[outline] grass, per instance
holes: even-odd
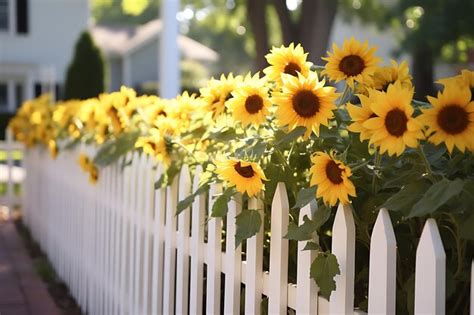
[[[23,159],[23,152],[19,150],[15,150],[12,152],[13,158],[13,160],[18,161]],[[0,150],[0,162],[3,162],[7,160],[7,152],[4,150]]]
[[[20,236],[29,254],[33,261],[36,272],[43,281],[47,285],[48,291],[58,307],[62,310],[62,314],[67,315],[78,315],[82,314],[81,310],[72,296],[68,288],[56,273],[47,256],[42,251],[39,245],[33,239],[29,230],[22,222],[21,218],[17,214],[15,221],[15,225]]]

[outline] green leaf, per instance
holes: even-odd
[[[307,241],[307,242],[304,248],[302,249],[305,250],[319,250],[321,249],[320,245],[316,243],[311,241]]]
[[[298,192],[295,205],[294,204],[293,209],[296,208],[302,208],[316,198],[316,191],[317,187],[316,186],[312,186],[308,188],[303,188]]]
[[[318,255],[313,262],[311,266],[310,273],[311,278],[314,279],[318,286],[320,291],[320,295],[324,297],[329,300],[331,294],[336,288],[336,284],[333,278],[340,273],[339,264],[338,264],[336,256],[329,252],[325,252]]]
[[[222,194],[218,196],[214,202],[211,213],[211,217],[225,217],[228,211],[228,201],[229,203],[231,197],[236,193],[234,188],[230,188],[225,190]]]
[[[314,222],[310,220],[306,214],[303,218],[303,224],[299,226],[294,222],[291,222],[288,227],[288,231],[286,235],[284,237],[285,239],[301,241],[312,239],[312,233],[315,232],[318,227]]]
[[[247,239],[255,235],[259,232],[261,226],[262,220],[261,216],[258,210],[248,209],[244,209],[240,214],[236,216],[236,230],[235,239],[236,247],[240,245],[242,241]]]
[[[468,240],[474,241],[474,213],[471,214],[471,215],[466,218],[468,219],[463,220],[460,224],[460,234],[461,238]]]
[[[313,213],[313,218],[312,220],[317,227],[317,229],[321,227],[329,218],[331,214],[331,207],[329,207],[323,204],[318,204],[317,207]]]
[[[191,206],[197,196],[201,194],[209,189],[209,185],[206,183],[202,185],[195,191],[195,192],[188,196],[184,199],[180,201],[179,202],[177,206],[177,211],[176,215],[180,214],[182,211]]]
[[[417,217],[426,215],[435,211],[440,207],[444,205],[448,200],[457,195],[462,191],[464,184],[464,180],[458,179],[451,181],[446,179],[442,179],[441,181],[437,182],[430,187],[424,194],[422,198],[414,205],[408,217]]]
[[[139,132],[132,132],[128,133],[124,133],[117,138],[104,144],[97,153],[93,161],[94,164],[100,167],[104,167],[114,163],[122,156],[134,148],[136,142],[139,136]]]
[[[405,215],[408,215],[412,207],[423,195],[426,191],[430,185],[426,181],[422,180],[423,181],[412,182],[404,186],[395,194],[388,199],[382,206],[392,211],[397,211],[401,212]]]
[[[162,174],[158,180],[154,183],[154,189],[156,190],[164,187],[166,176],[165,174]]]
[[[286,134],[281,138],[276,141],[275,146],[279,147],[280,145],[284,145],[289,143],[295,140],[301,136],[306,132],[307,128],[303,126],[299,126],[297,127],[288,133]]]

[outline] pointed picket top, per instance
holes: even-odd
[[[340,274],[335,276],[336,290],[331,293],[330,300],[330,310],[331,314],[348,314],[354,311],[354,290],[355,256],[355,225],[351,205],[344,205],[340,203],[336,213],[332,231],[333,236],[332,245],[332,253],[336,256],[340,269]]]
[[[204,243],[204,227],[206,203],[206,194],[201,194],[196,197],[192,206],[192,229],[191,247],[190,290],[189,314],[202,314],[203,302],[203,247],[200,245]],[[199,164],[196,168],[193,181],[193,192],[199,188],[199,183],[202,172],[202,168]]]
[[[426,220],[416,253],[415,291],[415,314],[445,314],[445,308],[446,256],[437,225],[435,220],[431,218]]]
[[[310,271],[312,262],[317,257],[317,252],[312,250],[303,250],[306,245],[307,241],[299,241],[298,244],[297,278],[297,303],[296,301],[297,308],[296,310],[297,314],[318,314],[318,287],[313,279],[310,278]],[[303,217],[308,215],[308,218],[312,219],[312,213],[310,203],[300,210],[299,217],[299,225],[304,223]]]
[[[379,212],[374,227],[371,238],[370,249],[369,295],[368,304],[368,314],[395,314],[396,298],[396,240],[389,214],[387,209],[383,208]]]
[[[277,184],[272,204],[271,219],[270,261],[269,271],[270,285],[268,309],[269,314],[287,314],[288,266],[288,240],[283,238],[287,234],[289,215],[289,204],[285,184],[281,182]]]

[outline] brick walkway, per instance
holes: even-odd
[[[49,294],[45,285],[35,272],[32,262],[26,251],[13,223],[4,221],[0,219],[0,315],[59,315],[61,313],[54,303]]]

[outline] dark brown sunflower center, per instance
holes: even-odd
[[[154,152],[155,150],[156,152],[157,146],[157,144],[155,142],[151,141],[148,142],[148,143]]]
[[[258,112],[263,108],[263,99],[258,95],[252,95],[248,97],[247,98],[245,102],[245,107],[248,113],[253,114],[254,114]]]
[[[242,167],[241,162],[239,162],[234,165],[234,169],[235,169],[237,173],[239,173],[242,177],[249,178],[253,177],[254,173],[254,171],[251,165],[246,166]]]
[[[342,171],[339,167],[337,163],[332,160],[327,163],[326,168],[326,174],[329,180],[334,184],[339,184],[343,182],[342,175]]]
[[[292,105],[297,114],[302,117],[307,118],[314,116],[319,110],[320,106],[319,99],[312,91],[308,90],[301,90],[294,95],[292,99]]]
[[[403,136],[403,135],[407,129],[407,124],[408,120],[406,115],[402,110],[398,109],[394,109],[390,111],[386,114],[385,121],[385,126],[387,130],[392,136],[399,137]]]
[[[363,71],[365,67],[365,63],[364,61],[360,56],[356,55],[350,55],[343,57],[339,64],[339,69],[345,74],[349,76],[354,76],[359,75]]]
[[[291,62],[290,62],[285,66],[284,71],[284,73],[294,76],[297,76],[297,72],[301,72],[301,69],[299,65],[295,63]]]
[[[469,123],[469,118],[468,114],[465,109],[458,105],[449,105],[442,108],[439,112],[437,118],[437,122],[441,129],[447,133],[452,135],[462,133],[468,127]]]

